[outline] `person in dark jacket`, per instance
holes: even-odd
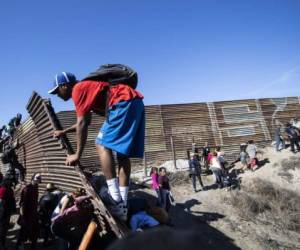
[[[53,234],[51,232],[51,216],[59,201],[59,197],[56,193],[55,195],[56,188],[52,183],[48,183],[46,187],[46,191],[44,195],[40,198],[39,203],[39,207],[38,211],[39,217],[40,226],[44,241],[44,243],[43,241],[44,246],[48,245],[48,241],[49,237],[53,238]]]
[[[1,205],[0,212],[0,249],[5,249],[6,238],[9,226],[11,216],[16,210],[16,206],[14,194],[13,190],[11,186],[11,182],[8,178],[4,178],[0,187],[0,207]]]
[[[25,173],[25,169],[22,165],[18,160],[18,155],[17,157],[16,151],[20,146],[21,145],[18,140],[13,143],[11,142],[6,145],[1,156],[2,163],[5,164],[8,169],[6,176],[11,179],[11,180],[15,187],[17,185],[19,181],[18,179],[20,179],[20,181],[24,181]],[[19,177],[17,176],[16,171],[17,169],[19,173]]]
[[[197,155],[195,153],[191,153],[191,156],[189,162],[189,173],[191,180],[192,178],[192,183],[194,191],[197,192],[196,185],[196,180],[197,178],[203,190],[204,186],[201,177],[201,166],[197,158]]]
[[[14,134],[18,127],[20,126],[22,118],[22,114],[18,113],[17,112],[16,116],[11,119],[8,124],[8,132],[11,137],[13,137]]]
[[[159,174],[158,181],[161,194],[161,206],[168,212],[171,207],[170,198],[170,188],[169,179],[167,175],[167,172],[165,167],[160,167],[159,170]]]
[[[36,249],[36,245],[39,233],[38,212],[38,185],[42,179],[40,174],[36,173],[31,177],[31,182],[23,188],[21,192],[20,203],[20,216],[17,223],[21,226],[17,241],[17,247],[22,247],[24,243],[29,238],[31,242],[31,249]]]
[[[296,145],[298,153],[300,150],[299,139],[299,133],[295,127],[294,127],[289,123],[287,123],[286,126],[285,131],[290,141],[291,150],[294,154],[295,152],[295,145]]]

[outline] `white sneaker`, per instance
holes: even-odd
[[[111,211],[112,216],[115,216],[119,218],[120,220],[125,221],[127,220],[127,216],[128,210],[127,206],[125,205],[123,201],[120,202],[116,204],[112,205],[109,206],[110,213]]]

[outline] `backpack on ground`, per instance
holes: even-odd
[[[125,65],[121,64],[106,64],[101,66],[97,69],[97,70],[91,73],[86,77],[82,80],[91,80],[104,81],[110,83],[110,85],[115,85],[119,83],[128,84],[131,88],[135,89],[137,86],[138,80],[138,76],[136,71],[135,71],[131,68]]]

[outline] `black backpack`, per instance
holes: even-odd
[[[110,85],[115,85],[119,83],[123,83],[128,85],[132,88],[135,89],[137,86],[138,80],[138,76],[136,71],[125,65],[119,64],[107,64],[100,66],[96,71],[91,73],[86,77],[82,80],[91,80],[104,81],[110,83]]]

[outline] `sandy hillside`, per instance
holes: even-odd
[[[208,240],[223,241],[224,243],[222,249],[235,249],[236,246],[242,249],[300,249],[300,235],[299,231],[300,227],[300,199],[298,195],[300,194],[300,153],[294,154],[287,149],[277,154],[273,148],[268,147],[261,150],[260,160],[265,164],[254,172],[247,171],[238,175],[241,181],[241,190],[231,190],[227,188],[221,189],[215,189],[213,185],[214,181],[213,176],[203,176],[204,185],[208,187],[208,190],[195,193],[192,188],[191,181],[187,178],[178,185],[173,186],[172,192],[178,204],[172,208],[171,214],[176,228],[181,228],[185,229],[192,228],[200,231],[207,235]],[[240,167],[238,162],[234,168],[236,172]]]

